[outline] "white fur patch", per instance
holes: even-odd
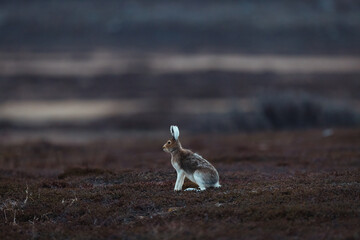
[[[177,126],[172,125],[170,128],[171,135],[173,136],[175,140],[178,140],[179,134],[179,130]]]
[[[177,172],[181,171],[181,169],[178,163],[176,162],[171,161],[172,165]]]
[[[188,188],[183,191],[198,191],[196,192],[201,191],[200,189],[196,188]]]

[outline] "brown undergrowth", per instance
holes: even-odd
[[[142,140],[143,145],[138,148],[138,141],[132,140],[98,144],[77,146],[60,146],[49,143],[47,148],[43,143],[28,143],[24,145],[1,146],[1,159],[3,168],[0,172],[0,239],[274,239],[358,239],[360,235],[359,227],[360,211],[360,130],[335,130],[331,137],[323,137],[317,129],[313,131],[245,134],[226,136],[196,136],[188,140],[188,145],[192,146],[214,163],[220,174],[222,189],[209,189],[203,192],[173,192],[176,175],[169,162],[169,156],[153,149],[159,141]],[[45,163],[41,170],[41,158],[45,161],[56,159],[55,154],[63,157],[51,163]],[[21,170],[17,170],[8,163],[13,160]],[[186,180],[184,188],[195,186]],[[91,158],[91,153],[96,153],[99,159]],[[110,155],[112,159],[111,164],[106,160]],[[78,160],[72,166],[72,159]],[[34,161],[34,165],[29,164],[30,159]]]

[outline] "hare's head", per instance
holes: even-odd
[[[163,151],[171,153],[181,148],[181,145],[178,138],[179,138],[179,130],[177,126],[173,126],[173,124],[170,128],[170,132],[172,136],[172,138],[167,141],[163,146]]]

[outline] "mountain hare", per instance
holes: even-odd
[[[217,171],[213,165],[205,159],[198,154],[186,149],[183,149],[179,140],[179,130],[177,126],[171,126],[170,131],[173,139],[168,140],[163,146],[163,150],[171,154],[171,162],[173,166],[177,172],[177,178],[175,186],[174,191],[181,191],[186,176],[190,180],[195,183],[199,186],[200,190],[204,190],[209,187],[222,187],[219,183],[219,176]],[[198,190],[193,188],[189,188],[184,191],[194,190]]]

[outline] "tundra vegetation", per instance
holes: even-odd
[[[161,151],[164,136],[131,137],[81,144],[57,144],[43,141],[0,145],[0,239],[190,239],[277,239],[282,238],[299,239],[358,239],[360,235],[359,225],[360,213],[360,129],[323,131],[318,130],[248,133],[222,135],[218,134],[196,135],[182,139],[183,143],[209,159],[219,171],[222,188],[196,192],[173,192],[176,174],[170,163],[168,155]],[[193,183],[186,181],[183,188],[196,187]]]

